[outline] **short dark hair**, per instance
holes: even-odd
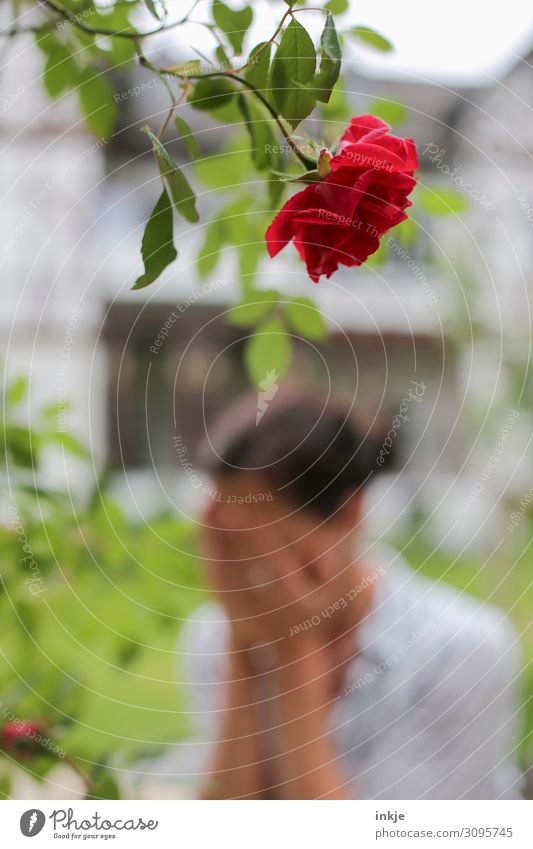
[[[361,489],[381,467],[376,461],[381,443],[370,434],[362,434],[352,422],[348,410],[336,403],[324,404],[312,395],[280,391],[262,418],[257,423],[257,396],[251,395],[240,399],[215,420],[198,452],[198,465],[213,478],[250,472],[260,475],[273,487],[287,495],[300,507],[313,510],[326,517],[331,515],[350,494]]]

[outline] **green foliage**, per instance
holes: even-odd
[[[335,15],[339,15],[345,13],[349,8],[349,0],[329,0],[329,2],[325,4],[324,9]]]
[[[206,236],[198,257],[198,266],[201,276],[205,277],[215,269],[218,263],[221,250],[226,246],[238,244],[246,235],[249,230],[250,221],[247,217],[246,213],[254,200],[250,195],[245,194],[218,210],[217,214],[207,227]]]
[[[135,33],[128,19],[136,3],[117,4],[105,13],[96,9],[92,2],[87,2],[82,8],[72,3],[64,20],[52,29],[46,26],[36,29],[36,44],[45,56],[43,83],[50,98],[56,98],[70,91],[77,93],[81,113],[90,132],[98,137],[107,139],[112,135],[118,116],[118,109],[114,97],[114,89],[108,78],[107,69],[126,66],[136,56],[135,41],[117,35],[98,40],[86,29],[102,27],[105,32]]]
[[[29,427],[23,420],[23,404],[27,402],[28,380],[21,376],[6,383],[0,395],[3,413],[2,424],[0,431],[0,465],[5,464],[10,470],[9,482],[16,487],[26,480],[25,473],[29,470],[34,470],[39,464],[42,448],[57,443],[68,452],[81,457],[87,456],[84,447],[70,434],[59,431],[56,426],[58,411],[56,406],[36,417],[37,429]]]
[[[348,100],[341,79],[334,89],[328,102],[320,104],[320,113],[325,123],[322,132],[330,146],[336,141],[345,124],[349,122],[350,118],[354,111],[353,106]]]
[[[186,62],[173,65],[165,68],[165,72],[174,74],[179,77],[186,79],[201,74],[201,62],[197,58]]]
[[[259,91],[263,92],[267,89],[270,65],[271,49],[272,45],[268,42],[261,42],[253,48],[250,54],[249,63],[244,75],[246,80]]]
[[[255,166],[259,171],[272,168],[273,157],[270,151],[275,148],[276,141],[271,125],[271,121],[262,113],[260,107],[256,106],[250,98],[243,95],[238,95],[238,105],[250,138],[252,159]]]
[[[230,103],[236,91],[235,86],[227,79],[217,77],[200,79],[197,83],[188,97],[188,102],[196,109],[202,111],[216,111]]]
[[[321,36],[321,60],[318,74],[314,80],[314,88],[317,99],[325,103],[329,101],[334,87],[340,75],[342,53],[333,18],[331,14],[327,14],[325,26]]]
[[[175,125],[180,135],[180,137],[188,152],[192,158],[196,158],[201,155],[198,143],[188,123],[180,116],[175,116]]]
[[[2,724],[12,720],[42,724],[51,747],[32,746],[32,758],[21,763],[33,777],[44,777],[57,763],[76,763],[87,777],[87,797],[112,799],[120,796],[114,767],[162,750],[163,746],[186,735],[188,727],[175,683],[175,643],[180,624],[204,597],[197,542],[193,526],[177,520],[173,515],[161,514],[147,524],[131,522],[98,484],[96,497],[87,504],[73,504],[69,493],[54,493],[23,486],[25,460],[2,452],[0,459],[10,480],[8,521],[0,525],[0,619],[2,623],[2,653],[0,661]],[[4,395],[2,432],[19,413],[27,383],[20,378],[10,383]],[[35,416],[36,441],[41,447],[49,442],[48,416]],[[0,755],[0,795],[10,795],[10,782],[1,764],[12,765]],[[70,445],[74,438],[68,434],[65,442]]]
[[[225,35],[234,51],[236,55],[241,53],[245,34],[252,22],[253,18],[253,12],[251,7],[247,6],[240,10],[235,11],[223,3],[222,0],[214,0],[212,7],[212,11],[214,22]]]
[[[316,55],[313,43],[308,33],[294,17],[285,29],[273,59],[271,73],[271,84],[274,101],[281,115],[288,120],[293,129],[312,112],[316,101],[315,96],[305,88],[314,79],[316,64]]]
[[[48,38],[43,46],[47,54],[44,70],[43,82],[48,95],[52,98],[56,98],[69,89],[78,76],[78,68],[69,50],[58,39]]]
[[[290,300],[286,307],[285,314],[288,323],[294,330],[298,334],[313,341],[322,342],[328,335],[327,327],[324,318],[311,299],[306,297],[298,297]]]
[[[47,513],[45,523],[29,512],[19,516],[42,577],[43,594],[33,597],[27,587],[28,568],[21,559],[23,553],[13,528],[0,530],[1,574],[4,592],[0,597],[4,655],[0,663],[0,684],[4,701],[13,696],[11,709],[17,717],[32,720],[45,717],[52,727],[52,735],[70,756],[97,760],[106,753],[124,758],[138,757],[146,751],[158,752],[162,743],[175,740],[187,730],[183,719],[176,707],[174,645],[180,622],[202,598],[195,539],[192,530],[167,515],[154,519],[148,527],[128,522],[117,506],[103,496],[93,509],[76,508],[76,516],[70,515],[66,503]]]
[[[396,241],[408,247],[412,245],[416,240],[418,233],[418,227],[412,218],[408,217],[395,228],[394,237]]]
[[[356,26],[349,31],[349,34],[366,45],[387,53],[393,49],[391,42],[381,34],[372,28],[361,26]]]
[[[141,131],[146,133],[151,141],[163,181],[167,185],[175,209],[181,216],[191,223],[195,223],[200,219],[195,204],[196,197],[186,178],[178,167],[173,161],[166,149],[157,136],[153,133],[149,127],[144,127]]]
[[[381,99],[376,99],[370,105],[370,113],[383,120],[392,126],[397,126],[405,123],[408,117],[408,110],[403,104],[393,100]]]
[[[146,287],[159,277],[163,270],[178,256],[173,241],[173,224],[172,205],[168,194],[165,188],[158,200],[147,223],[142,240],[141,252],[145,270],[143,275],[138,278],[133,288],[137,289]]]
[[[149,11],[156,20],[160,20],[160,15],[154,0],[143,0],[146,6]]]
[[[243,162],[247,164],[251,161],[246,156],[246,139],[234,137],[231,143],[222,148],[214,154],[204,157],[196,162],[194,166],[194,173],[202,183],[210,189],[218,191],[225,190],[240,191],[247,186],[246,176],[243,172]]]
[[[118,109],[113,96],[113,90],[106,77],[100,74],[94,74],[90,71],[84,71],[80,77],[77,90],[81,109],[88,129],[97,137],[106,140],[111,136],[117,119]]]
[[[231,309],[228,315],[228,322],[232,325],[238,327],[246,327],[255,324],[269,314],[278,303],[279,299],[279,295],[277,291],[272,289],[264,291],[252,291],[248,293],[248,298]]]
[[[23,376],[16,378],[4,388],[4,401],[9,407],[16,406],[25,398],[28,390],[28,380]]]
[[[420,188],[417,192],[417,203],[423,211],[433,216],[447,216],[464,212],[469,208],[469,202],[459,191],[445,187],[437,187],[429,188]]]
[[[276,380],[281,379],[286,372],[290,363],[292,351],[292,340],[281,319],[277,317],[267,319],[258,326],[250,338],[245,350],[244,362],[252,383],[257,387],[270,376],[276,374]]]

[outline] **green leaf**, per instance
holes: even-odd
[[[275,372],[276,379],[281,379],[286,372],[290,364],[292,353],[292,341],[283,324],[279,318],[270,318],[261,324],[247,342],[244,354],[244,360],[247,371],[254,385],[258,386]]]
[[[176,211],[190,223],[195,223],[200,219],[195,205],[196,197],[187,179],[176,165],[161,142],[147,125],[140,130],[146,133],[151,140],[163,180],[167,183]]]
[[[469,208],[468,200],[461,194],[453,189],[443,188],[438,188],[428,189],[420,189],[417,194],[417,203],[422,210],[428,214],[434,216],[442,217],[464,212]]]
[[[164,72],[175,74],[182,77],[187,77],[191,75],[195,75],[201,73],[201,62],[197,58],[186,62],[170,66],[164,68]]]
[[[156,6],[154,0],[144,0],[145,5],[149,11],[155,19],[160,20],[161,18]]]
[[[35,35],[35,45],[47,56],[53,52],[57,43],[57,39],[53,31],[50,30],[46,25],[36,30]]]
[[[69,412],[68,404],[65,401],[60,403],[53,403],[45,407],[41,412],[42,417],[45,421],[49,422],[57,419],[59,415],[63,412]]]
[[[216,268],[220,255],[220,250],[225,244],[226,240],[223,227],[216,218],[207,226],[206,237],[198,255],[197,261],[198,273],[203,280]]]
[[[379,99],[372,102],[368,111],[373,115],[392,125],[399,125],[405,123],[408,117],[408,111],[406,106],[401,103],[391,100]]]
[[[280,200],[284,192],[285,184],[276,174],[272,174],[268,181],[267,191],[268,193],[268,202],[270,210],[275,210],[278,208]]]
[[[17,378],[8,385],[5,391],[5,401],[10,405],[16,405],[20,403],[26,395],[28,388],[28,380],[23,376]]]
[[[380,268],[385,264],[390,254],[390,250],[387,241],[383,240],[382,241],[377,251],[370,255],[365,262],[365,265],[370,268]]]
[[[274,290],[261,291],[251,290],[249,298],[231,309],[227,314],[226,319],[229,324],[238,327],[243,327],[253,325],[270,313],[279,301],[279,294]]]
[[[342,53],[333,17],[331,13],[326,16],[326,22],[321,37],[321,58],[319,71],[313,82],[313,87],[315,91],[315,95],[318,100],[325,103],[329,101],[333,89],[340,75]]]
[[[215,54],[218,62],[221,69],[228,69],[232,68],[232,64],[230,59],[223,45],[219,44],[216,49]]]
[[[107,3],[96,9],[92,0],[82,0],[82,2],[76,2],[76,0],[71,0],[72,11],[74,15],[82,14],[82,22],[96,28],[104,28],[107,30],[134,35],[138,34],[136,27],[129,21],[129,17],[135,7],[136,3],[130,2],[125,3],[123,2]],[[63,2],[63,6],[68,5]],[[84,33],[85,37],[89,33]],[[73,25],[72,30],[76,29]]]
[[[197,261],[199,274],[203,279],[212,272],[217,265],[221,249],[229,244],[235,244],[246,235],[246,211],[254,200],[251,196],[238,197],[238,198],[219,210],[208,226],[204,243],[199,253]]]
[[[324,9],[328,11],[333,14],[338,15],[342,14],[348,10],[349,6],[348,0],[329,0],[329,2],[325,4]]]
[[[329,147],[337,137],[338,133],[337,125],[340,123],[347,123],[353,113],[358,111],[354,108],[353,99],[349,103],[346,94],[345,85],[341,81],[333,90],[330,98],[327,104],[322,103],[320,109],[325,121],[324,131],[326,136],[325,140]]]
[[[62,43],[55,41],[49,43],[49,50],[44,69],[43,82],[48,95],[52,98],[56,98],[76,84],[80,74],[79,70],[70,52]]]
[[[85,446],[73,435],[67,432],[61,431],[55,431],[50,434],[51,440],[62,446],[68,453],[81,458],[87,458],[89,455]]]
[[[101,74],[96,74],[86,71],[83,75],[81,83],[78,88],[78,96],[87,127],[96,137],[106,140],[112,135],[118,115],[118,108],[113,96],[113,90],[105,77]]]
[[[239,272],[241,282],[244,289],[253,283],[253,277],[256,271],[260,261],[264,255],[264,243],[262,239],[239,245],[238,250]],[[266,228],[266,224],[263,228],[263,233]]]
[[[108,800],[119,800],[121,797],[119,786],[110,771],[106,769],[98,770],[97,776],[93,777],[89,792],[88,798],[92,798]]]
[[[104,59],[111,68],[121,67],[136,57],[135,43],[133,38],[114,37],[96,38],[94,34],[82,30],[78,27],[70,26],[69,32],[82,46],[84,50],[76,52],[76,58],[80,60],[81,65],[89,65],[88,55]],[[85,2],[81,4],[68,4],[73,6],[72,11],[74,15],[83,14],[83,23],[96,29],[102,28],[124,34],[136,35],[137,30],[128,19],[136,3],[117,3],[113,6],[106,4],[106,9],[96,10],[91,2]]]
[[[312,112],[316,101],[313,91],[306,91],[305,88],[314,78],[316,66],[316,55],[313,43],[306,30],[293,18],[284,31],[278,48],[273,58],[271,74],[271,84],[274,101],[281,115],[288,120],[293,129]]]
[[[171,201],[165,188],[156,204],[146,225],[142,241],[141,252],[144,265],[144,274],[138,278],[132,289],[139,289],[148,286],[158,278],[164,269],[176,259],[177,253],[173,241],[173,217]]]
[[[366,44],[376,49],[386,52],[393,50],[393,46],[389,40],[372,28],[361,26],[357,26],[348,31],[350,35],[362,41]]]
[[[117,37],[111,39],[111,49],[108,58],[108,63],[111,68],[117,68],[121,71],[124,71],[127,65],[137,58],[135,48],[135,44],[133,40]]]
[[[394,228],[394,237],[396,241],[406,246],[410,246],[415,242],[418,232],[418,227],[412,218],[408,217]]]
[[[293,298],[288,305],[287,303],[285,314],[288,321],[296,332],[306,338],[316,341],[322,341],[328,336],[328,330],[324,318],[312,300],[306,297]]]
[[[0,778],[0,798],[9,799],[11,794],[11,781],[9,775],[2,775]]]
[[[270,120],[266,119],[256,106],[252,97],[250,98],[243,94],[239,94],[237,98],[238,105],[246,127],[249,134],[252,147],[252,158],[258,170],[262,170],[270,167],[272,157],[270,152],[276,148],[276,140],[271,127]]]
[[[201,155],[198,143],[187,121],[180,116],[175,116],[175,125],[180,135],[181,140],[192,158],[196,158]]]
[[[220,78],[205,78],[198,81],[189,95],[187,99],[191,106],[200,111],[208,111],[217,110],[231,102],[236,90],[234,86],[228,79],[222,77]]]
[[[218,27],[227,37],[235,53],[239,55],[242,51],[244,37],[253,19],[253,12],[251,7],[247,6],[240,10],[236,11],[227,6],[220,0],[214,0],[212,7],[212,11],[213,19]]]
[[[253,223],[257,218],[249,212],[250,208],[254,201],[254,196],[250,194],[246,194],[238,197],[218,212],[218,216],[222,216],[224,220],[224,225],[228,240],[232,244],[236,245],[247,244],[250,239],[250,235],[251,229],[255,233]],[[263,235],[261,232],[261,240]]]
[[[37,464],[37,455],[39,447],[39,437],[27,428],[20,425],[12,424],[5,424],[3,437],[8,451],[16,465],[31,468]]]
[[[199,221],[199,215],[196,208],[196,196],[184,174],[177,167],[171,172],[161,173],[169,187],[174,207],[181,216],[190,223],[195,223]]]
[[[244,74],[245,79],[259,91],[265,91],[268,85],[268,78],[270,66],[271,46],[271,42],[261,42],[254,47],[250,54],[247,67]]]
[[[247,181],[243,171],[243,139],[240,138],[238,148],[225,149],[211,156],[204,156],[194,164],[194,173],[202,183],[211,189],[221,189],[226,188],[233,190]]]

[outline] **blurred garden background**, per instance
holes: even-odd
[[[245,106],[230,92],[185,97],[165,126],[169,85],[177,98],[178,82],[154,76],[138,56],[132,39],[96,37],[78,25],[146,30],[159,25],[147,2],[70,2],[42,7],[27,1],[0,9],[2,60],[0,82],[2,205],[0,328],[3,378],[0,479],[0,722],[3,726],[0,789],[3,796],[67,798],[86,794],[102,798],[188,795],[187,782],[163,780],[156,765],[192,733],[177,644],[181,624],[205,598],[197,519],[210,487],[194,469],[194,447],[216,414],[273,368],[278,375],[350,404],[359,425],[385,439],[413,379],[425,385],[423,403],[410,405],[409,419],[394,436],[393,462],[370,488],[366,534],[370,543],[384,541],[398,548],[414,568],[507,610],[521,637],[524,661],[520,758],[526,772],[533,762],[532,532],[533,528],[531,320],[533,285],[533,15],[515,3],[506,11],[484,9],[485,35],[473,13],[452,2],[447,20],[434,21],[418,2],[400,20],[389,2],[361,19],[356,4],[334,0],[328,3],[343,43],[342,74],[328,102],[320,102],[296,131],[331,147],[354,115],[375,114],[418,145],[420,168],[409,219],[390,234],[366,264],[312,284],[294,251],[268,260],[263,233],[280,204],[279,173],[296,173],[281,138],[252,136]],[[181,219],[174,225],[177,258],[149,288],[131,291],[142,270],[141,237],[161,183],[146,133],[138,130],[165,125],[161,138],[194,189],[200,221]],[[143,40],[144,56],[164,68],[200,60],[219,67],[245,49],[211,24],[212,3],[199,2],[187,24]],[[274,29],[287,3],[230,3],[253,12],[243,35],[246,52]],[[316,41],[323,23],[309,14],[306,24]],[[5,727],[19,724],[19,738],[6,736]],[[170,0],[169,16],[187,11]]]

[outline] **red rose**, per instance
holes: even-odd
[[[416,183],[412,173],[418,166],[415,144],[411,139],[403,139],[390,134],[390,127],[378,118],[367,115],[354,118],[340,140],[337,152],[329,161],[330,172],[324,179],[312,183],[302,191],[290,198],[274,219],[266,233],[267,247],[272,258],[292,239],[313,282],[317,282],[322,274],[328,277],[341,265],[358,266],[379,248],[380,238],[391,228],[407,218],[404,210],[412,204],[407,198]]]
[[[18,722],[11,722],[4,726],[0,733],[0,748],[12,756],[22,760],[41,750],[41,736],[47,732],[44,723],[16,721]]]

